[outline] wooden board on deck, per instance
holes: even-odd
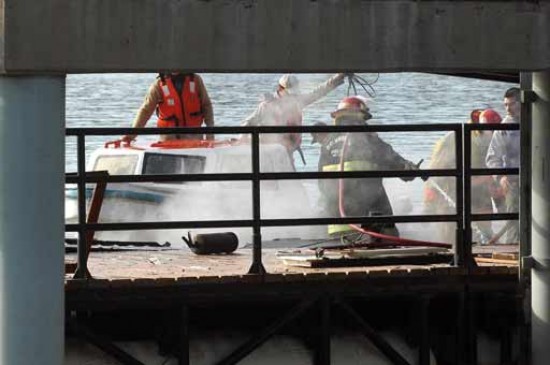
[[[317,268],[328,267],[378,266],[393,265],[426,265],[440,263],[450,263],[453,258],[453,254],[448,250],[439,248],[417,247],[410,248],[384,249],[356,249],[312,251],[303,251],[279,252],[276,256],[286,265],[291,266]]]
[[[473,252],[475,259],[478,264],[492,264],[513,266],[517,266],[519,262],[519,245],[515,244],[516,245],[495,244],[497,245],[484,245],[480,246],[478,245],[473,247]]]

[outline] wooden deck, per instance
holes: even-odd
[[[94,279],[116,280],[159,279],[190,279],[199,280],[209,278],[240,277],[244,280],[252,261],[252,249],[241,249],[230,255],[196,255],[186,250],[171,249],[173,250],[118,250],[98,252],[92,252],[89,259],[88,265]],[[453,267],[447,264],[413,265],[409,264],[384,266],[356,266],[312,268],[285,265],[283,261],[277,257],[277,249],[264,249],[262,259],[265,267],[270,276],[289,276],[296,275],[300,276],[341,274],[384,275],[401,275],[405,272],[418,274],[428,272],[432,274],[436,273],[447,274],[464,272],[463,269]],[[517,273],[517,265],[511,264],[502,264],[497,260],[493,263],[481,263],[474,271],[486,273]],[[511,245],[500,247],[480,247],[475,249],[474,253],[483,255],[488,257],[496,252],[512,252]],[[76,261],[76,254],[67,254],[67,261]],[[71,274],[67,274],[67,281],[71,280]]]
[[[331,267],[317,268],[287,266],[277,256],[277,249],[263,249],[263,262],[267,275],[249,275],[248,271],[252,263],[252,249],[240,249],[231,255],[196,255],[186,250],[130,250],[106,252],[91,252],[88,264],[93,280],[75,280],[67,273],[65,285],[69,308],[78,303],[83,306],[115,301],[134,302],[138,300],[153,301],[160,296],[171,300],[212,299],[233,298],[245,295],[256,297],[275,296],[302,296],[305,292],[321,290],[349,295],[369,295],[407,291],[420,292],[461,292],[468,283],[470,290],[516,291],[518,270],[517,265],[481,263],[469,270],[447,264]],[[76,260],[75,254],[67,254],[67,260]],[[488,253],[489,248],[482,248]]]

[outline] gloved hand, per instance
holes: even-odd
[[[407,161],[404,165],[403,170],[408,171],[414,171],[419,169],[419,167],[417,165],[410,161]],[[408,176],[404,177],[401,177],[402,180],[407,182],[410,181],[414,180],[416,177],[412,176]]]
[[[492,180],[490,184],[488,185],[490,196],[495,199],[502,199],[505,195],[505,193],[498,181]]]
[[[348,74],[342,73],[338,73],[334,79],[334,84],[336,85],[340,85],[344,83],[344,80],[347,75],[350,75]]]
[[[423,160],[422,158],[418,163],[414,163],[410,161],[406,162],[403,169],[407,171],[413,171],[420,170],[420,165],[422,164]],[[402,177],[401,179],[404,181],[411,181],[415,179],[417,177],[412,176],[410,177]],[[421,180],[426,181],[429,177],[427,176],[421,176]]]
[[[504,195],[506,195],[510,189],[510,185],[511,186],[507,176],[502,176],[500,179],[499,183]]]
[[[135,140],[136,136],[137,135],[125,135],[121,137],[121,141],[126,143],[129,144]]]

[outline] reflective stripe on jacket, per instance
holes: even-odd
[[[362,161],[345,161],[343,165],[343,171],[370,171],[377,170],[377,165],[373,163],[366,161]],[[347,224],[330,224],[327,228],[327,233],[330,235],[345,233],[345,232],[352,231],[352,228]],[[322,172],[334,172],[342,170],[340,164],[331,164],[322,166]],[[352,192],[347,193],[351,196]]]
[[[201,107],[201,101],[198,92],[196,83],[194,79],[194,75],[185,75],[181,94],[178,93],[170,76],[160,77],[158,82],[160,87],[163,100],[157,107],[158,120],[157,121],[157,126],[162,128],[177,127],[200,127],[203,121],[204,117]]]
[[[344,167],[343,171],[373,171],[377,170],[377,165],[374,163],[366,161],[344,161]],[[340,171],[340,164],[331,164],[329,165],[324,165],[321,171],[328,172]]]

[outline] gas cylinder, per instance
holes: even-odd
[[[196,234],[193,237],[189,231],[187,237],[183,236],[182,237],[193,253],[201,255],[210,254],[219,254],[223,253],[228,254],[236,250],[238,246],[238,238],[236,234],[232,232]]]

